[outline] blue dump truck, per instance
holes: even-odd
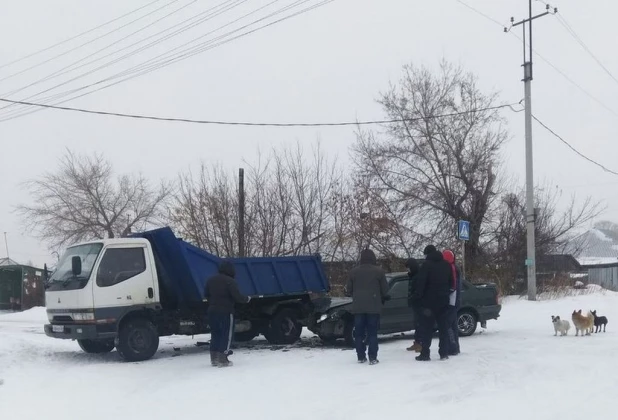
[[[126,361],[140,361],[150,359],[157,352],[160,336],[205,334],[209,332],[204,290],[207,279],[216,273],[221,259],[176,237],[170,228],[162,228],[133,235],[127,238],[108,239],[79,244],[68,248],[46,284],[46,301],[49,324],[45,325],[45,333],[50,337],[76,340],[83,351],[90,353],[110,352],[115,348]],[[271,344],[292,344],[300,338],[303,326],[313,327],[320,316],[311,297],[329,293],[329,285],[319,256],[292,256],[265,258],[231,258],[236,270],[236,280],[242,293],[253,297],[249,303],[237,307],[234,338],[238,341],[249,341],[262,333]]]

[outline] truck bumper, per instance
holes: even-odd
[[[78,339],[89,339],[93,340],[108,339],[116,338],[116,332],[102,331],[101,330],[100,326],[89,324],[54,325],[46,324],[44,327],[44,331],[46,335],[53,338],[77,340]]]
[[[483,323],[488,320],[497,319],[500,315],[501,305],[492,305],[490,306],[485,306],[477,308],[477,311],[479,315],[479,321]]]

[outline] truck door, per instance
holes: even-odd
[[[106,248],[97,268],[93,291],[95,309],[113,308],[151,304],[156,302],[155,297],[156,288],[154,267],[151,262],[145,246],[140,244],[130,245],[125,244],[116,247],[112,246]],[[114,314],[109,313],[109,317],[114,318]]]

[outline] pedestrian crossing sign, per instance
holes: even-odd
[[[462,220],[458,222],[458,231],[457,229],[458,235],[458,239],[464,241],[468,241],[470,238],[470,223],[467,221]]]

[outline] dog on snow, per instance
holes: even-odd
[[[570,323],[566,320],[562,320],[561,321],[560,316],[554,316],[552,315],[551,317],[555,332],[555,337],[559,332],[561,336],[565,336],[567,335],[570,328]]]
[[[594,326],[594,317],[592,313],[589,313],[585,316],[582,315],[582,311],[581,309],[577,311],[573,311],[572,318],[573,323],[576,329],[576,336],[578,336],[580,331],[582,334],[582,336],[591,334],[593,330]]]
[[[608,322],[607,318],[604,316],[597,316],[596,309],[595,311],[591,311],[591,313],[594,317],[594,326],[596,327],[595,332],[596,333],[600,332],[601,330],[601,326],[602,328],[605,333],[605,329]]]

